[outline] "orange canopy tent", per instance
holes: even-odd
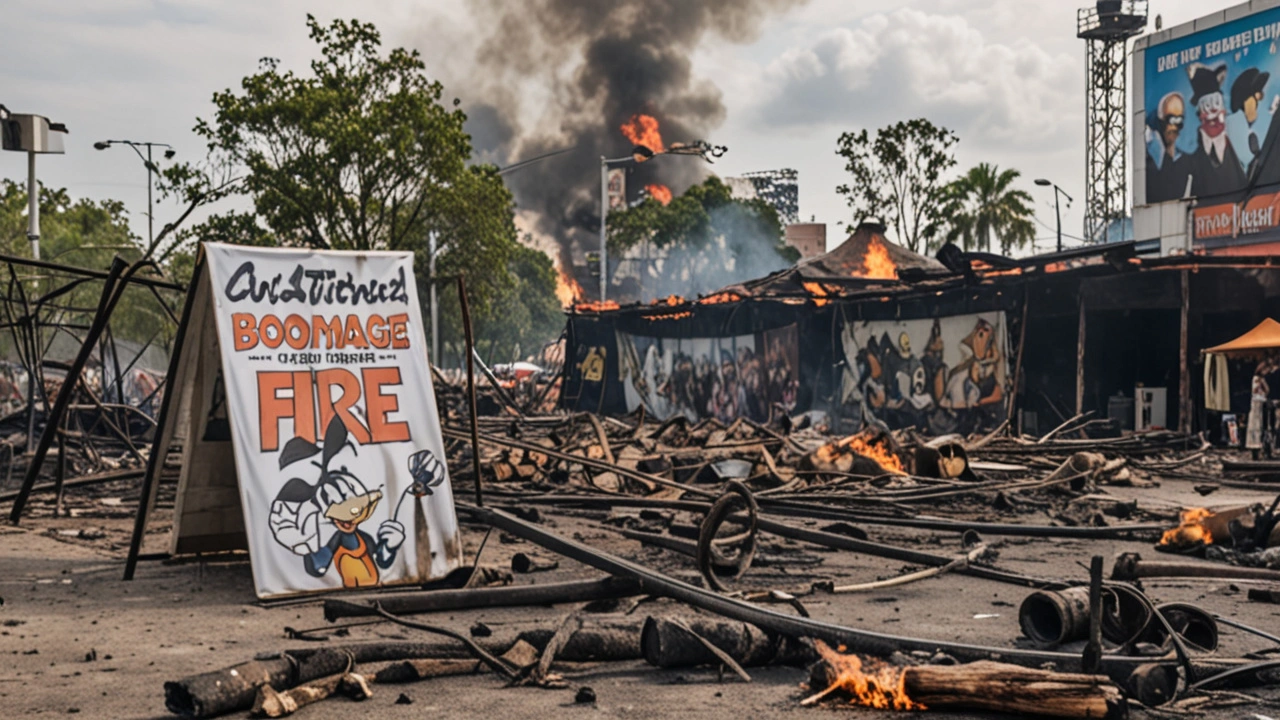
[[[1203,350],[1207,354],[1220,354],[1234,358],[1255,357],[1280,352],[1280,322],[1270,318],[1266,318],[1257,326],[1243,335],[1231,341]]]

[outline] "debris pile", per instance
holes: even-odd
[[[252,707],[278,713],[334,693],[376,694],[378,685],[488,672],[519,686],[570,687],[565,674],[582,663],[645,661],[658,669],[710,666],[748,680],[755,666],[808,665],[811,679],[798,704],[911,710],[972,709],[1023,716],[1119,718],[1132,707],[1205,708],[1223,700],[1213,690],[1270,683],[1275,661],[1220,654],[1218,615],[1193,604],[1156,602],[1140,582],[1185,571],[1122,554],[1106,579],[1100,554],[1087,576],[1039,577],[1000,563],[1000,548],[1037,539],[1134,543],[1161,550],[1196,548],[1211,560],[1217,551],[1258,551],[1263,529],[1272,532],[1274,506],[1176,511],[1110,491],[1143,489],[1210,457],[1197,439],[1163,431],[1099,441],[1070,439],[1058,430],[1041,438],[1001,436],[922,438],[909,431],[832,436],[802,418],[760,422],[598,416],[588,413],[548,416],[506,409],[477,419],[481,477],[475,478],[465,409],[440,392],[449,465],[458,497],[478,482],[483,505],[458,505],[467,526],[494,532],[515,551],[480,550],[475,567],[458,574],[456,588],[325,599],[324,616],[340,630],[379,619],[451,639],[428,642],[380,642],[289,651],[273,659],[174,681],[166,687],[167,705],[176,713],[200,717]],[[869,597],[914,583],[936,582],[950,572],[1020,593],[1018,620],[1023,636],[988,646],[864,630],[822,608],[846,592]],[[408,618],[437,612],[578,602],[557,624],[499,631],[478,622],[467,635]],[[881,558],[901,568],[874,581],[849,583],[847,557]],[[1227,578],[1253,577],[1261,568],[1197,561],[1196,569]],[[496,571],[484,554],[509,553],[509,573]],[[596,702],[595,689],[572,687],[582,702]],[[585,579],[573,570],[584,565],[604,574]],[[659,603],[648,615],[630,615],[642,603]],[[227,683],[232,672],[260,681]],[[570,537],[555,530],[566,522],[577,528]]]

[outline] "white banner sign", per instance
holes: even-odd
[[[410,252],[329,252],[255,248],[209,243],[205,245],[235,460],[256,589],[260,597],[369,586],[420,583],[443,576],[461,563],[461,548],[428,363]]]

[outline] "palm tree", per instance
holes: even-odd
[[[1020,176],[1020,172],[1013,169],[999,170],[996,165],[981,163],[948,185],[947,196],[952,205],[951,227],[946,238],[953,242],[959,239],[964,249],[990,251],[993,236],[999,241],[1000,251],[1007,256],[1013,248],[1022,248],[1034,238],[1034,227],[1032,221],[1031,196],[1025,191],[1011,188],[1012,183]]]

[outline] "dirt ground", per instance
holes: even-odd
[[[0,655],[0,717],[165,718],[163,682],[249,660],[258,653],[319,644],[285,639],[284,629],[326,626],[318,601],[268,607],[255,599],[247,557],[177,563],[143,562],[133,582],[120,580],[131,521],[123,512],[111,517],[52,518],[41,495],[20,527],[0,526]],[[569,689],[507,688],[492,675],[453,677],[400,686],[374,685],[374,697],[362,703],[335,699],[299,710],[298,718],[528,717],[532,718],[825,717],[829,709],[800,707],[806,673],[802,668],[751,668],[751,684],[711,667],[661,671],[638,661],[577,668],[567,674]],[[949,573],[908,585],[857,595],[812,595],[802,599],[813,617],[865,629],[917,637],[1011,647],[1020,642],[1017,611],[1026,589]],[[898,563],[771,538],[767,550],[797,559],[794,564],[752,568],[743,585],[805,591],[818,578],[855,583],[895,576],[909,569]],[[999,548],[998,567],[1044,577],[1086,579],[1088,558],[1096,553],[1110,560],[1123,551],[1157,556],[1149,542],[986,538]],[[1145,587],[1157,602],[1184,601],[1272,632],[1280,631],[1280,606],[1246,601],[1246,583],[1202,580],[1146,581]],[[592,516],[546,512],[544,526],[697,583],[693,561],[625,539]],[[1164,480],[1158,488],[1106,488],[1107,493],[1164,511],[1177,506],[1226,506],[1273,500],[1269,494],[1223,487],[1206,499],[1193,491],[1191,480]],[[441,613],[417,618],[464,632],[479,620],[496,630],[556,626],[570,606]],[[959,552],[956,535],[867,526],[870,539],[945,553]],[[1193,718],[1280,718],[1280,688],[1255,691],[1259,704],[1215,708]],[[1223,625],[1218,655],[1232,656],[1269,647],[1267,641]],[[351,629],[349,635],[328,642],[419,638],[415,631],[378,623]],[[516,582],[553,582],[596,575],[592,570],[565,560],[557,571],[516,577]],[[482,562],[504,565],[515,552],[533,548],[495,535],[486,546]],[[161,515],[152,524],[144,552],[167,551],[167,524]],[[640,604],[637,615],[684,611],[665,600]],[[480,528],[466,528],[467,557],[473,557],[483,533]],[[585,685],[596,691],[596,704],[574,704],[575,691]],[[923,716],[941,718],[988,717],[930,711]],[[1016,521],[1048,523],[1033,512]],[[855,717],[871,717],[881,711],[858,710]],[[396,704],[402,693],[413,703]],[[1138,712],[1137,717],[1172,717]]]

